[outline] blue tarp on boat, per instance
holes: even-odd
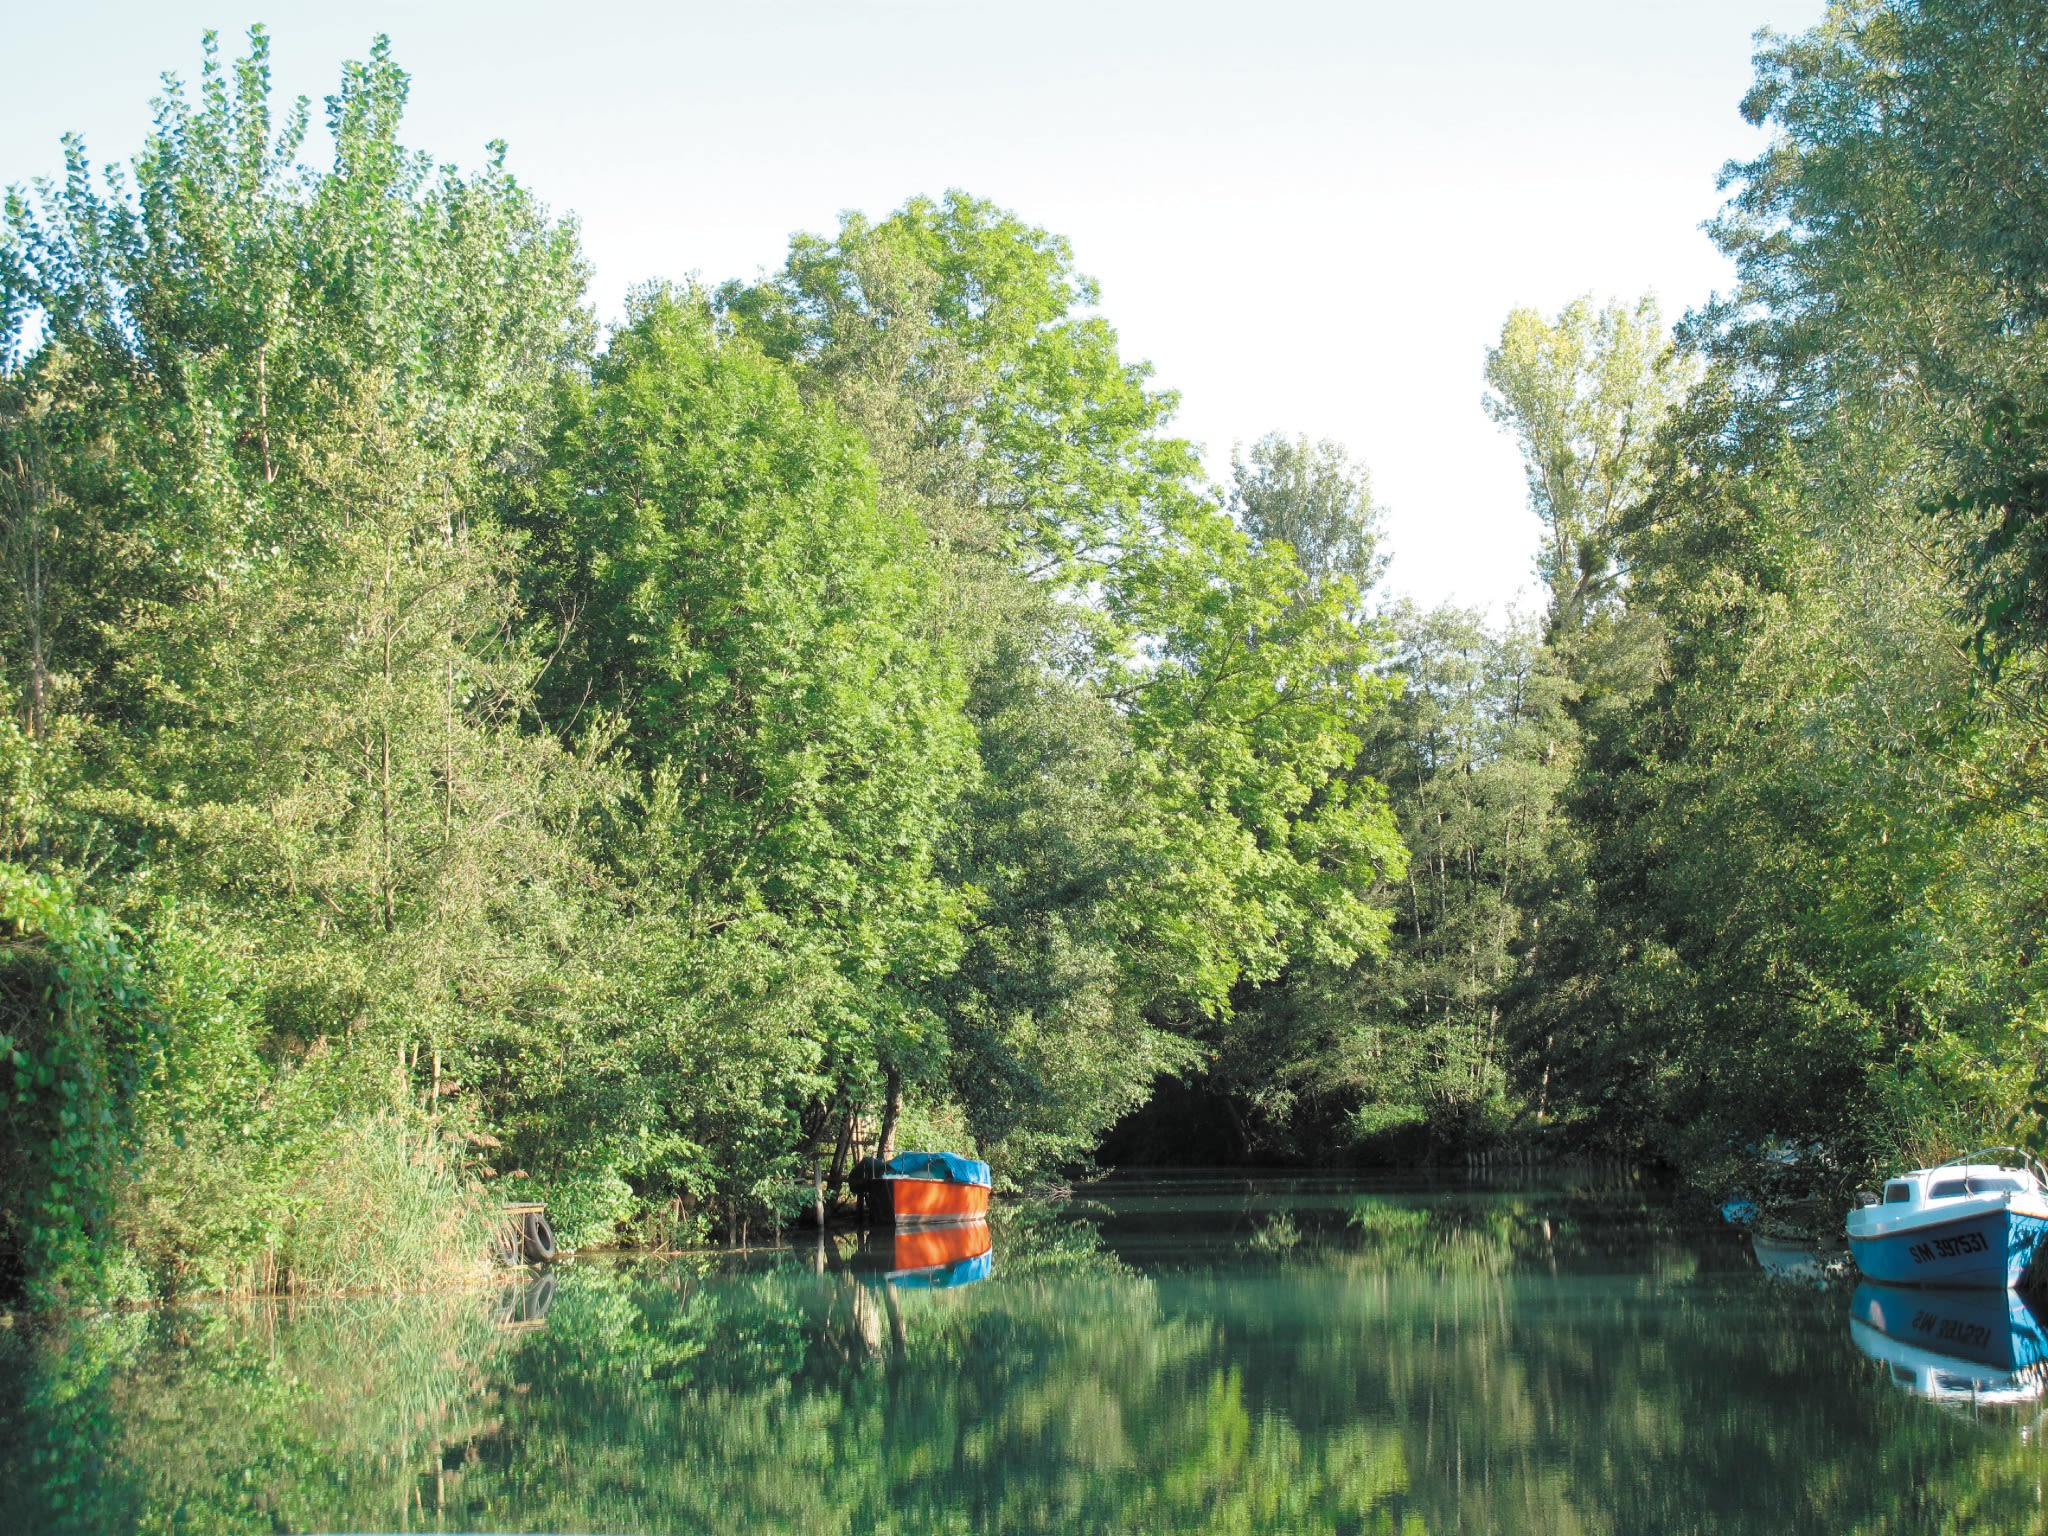
[[[912,1152],[898,1154],[881,1167],[881,1177],[895,1179],[927,1179],[984,1186],[992,1184],[989,1165],[984,1161],[946,1152]]]

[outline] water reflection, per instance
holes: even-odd
[[[53,1335],[0,1334],[0,1530],[193,1532],[395,1530],[1005,1533],[1222,1531],[1288,1533],[2041,1530],[2042,1452],[2003,1424],[1936,1411],[1869,1366],[1872,1338],[1996,1373],[1968,1341],[2006,1339],[2014,1375],[2042,1336],[1951,1317],[1922,1327],[1883,1294],[1842,1328],[1842,1293],[1771,1284],[1737,1234],[1689,1224],[1633,1187],[1528,1190],[1213,1180],[1103,1185],[1065,1210],[1007,1211],[987,1250],[959,1231],[960,1253],[847,1238],[738,1261],[578,1262],[517,1293],[136,1315]]]
[[[1853,1270],[1846,1247],[1839,1243],[1823,1244],[1806,1239],[1779,1237],[1756,1232],[1750,1239],[1752,1252],[1762,1270],[1776,1280],[1812,1287],[1825,1287],[1852,1274]]]
[[[952,1289],[982,1281],[993,1273],[993,1242],[988,1224],[979,1222],[940,1227],[886,1231],[872,1235],[864,1245],[863,1266],[871,1272],[878,1271],[889,1285],[902,1289]]]
[[[553,1303],[558,1281],[552,1270],[533,1275],[523,1275],[516,1281],[500,1288],[497,1303],[497,1326],[500,1331],[525,1332],[544,1327],[547,1314]]]
[[[1910,1394],[1933,1401],[1981,1406],[2010,1406],[2036,1402],[2048,1391],[2048,1336],[2027,1300],[2013,1292],[1918,1289],[1865,1282],[1857,1287],[1851,1305],[1851,1334],[1859,1351],[1886,1366],[1890,1381]]]

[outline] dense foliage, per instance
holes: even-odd
[[[1388,692],[1355,569],[1306,569],[1283,536],[1240,529],[1055,237],[961,194],[795,241],[785,270],[751,287],[642,289],[600,343],[574,231],[511,176],[502,146],[470,177],[402,145],[406,81],[381,41],[326,103],[331,164],[304,164],[310,109],[273,110],[262,31],[237,61],[209,41],[196,90],[170,79],[133,170],[95,173],[73,141],[62,177],[9,195],[0,252],[0,436],[5,438],[0,853],[11,859],[9,1007],[18,1099],[3,1214],[19,1288],[44,1296],[387,1283],[480,1253],[479,1208],[502,1196],[545,1198],[572,1242],[634,1232],[675,1240],[789,1215],[857,1152],[915,1133],[990,1154],[1017,1181],[1084,1154],[1162,1072],[1190,1067],[1238,988],[1306,956],[1340,964],[1382,951],[1403,852],[1382,790],[1353,765]]]
[[[2043,1135],[2042,756],[2048,606],[2048,357],[2042,353],[2043,34],[2036,10],[2004,0],[1858,0],[1803,37],[1764,39],[1745,113],[1772,136],[1756,160],[1733,166],[1715,236],[1737,266],[1737,287],[1666,335],[1650,302],[1515,312],[1486,360],[1487,408],[1524,453],[1547,593],[1541,620],[1490,627],[1456,612],[1394,614],[1405,696],[1378,719],[1359,764],[1388,786],[1411,857],[1384,966],[1295,966],[1236,1015],[1242,1048],[1220,1088],[1246,1151],[1326,1157],[1363,1134],[1408,1127],[1406,1147],[1590,1149],[1659,1161],[1721,1190],[1773,1147],[1832,1194],[1882,1164]]]
[[[2039,299],[2014,243],[2041,148],[2038,16],[2018,4],[1930,3],[1838,5],[1812,35],[1766,42],[1746,112],[1774,132],[1769,149],[1731,172],[1732,197],[1715,233],[1741,274],[1737,290],[1681,330],[1702,375],[1667,419],[1646,484],[1623,520],[1624,609],[1648,634],[1593,636],[1568,661],[1581,682],[1581,766],[1569,798],[1580,850],[1565,870],[1521,1008],[1524,1047],[1590,1134],[1707,1168],[1769,1135],[1814,1142],[1846,1173],[1892,1158],[2038,1134],[2040,887],[2033,874],[2047,829],[2034,766],[2043,718],[2038,627],[2029,626],[2026,516],[2009,461],[1983,451],[2040,391]]]
[[[1651,301],[1513,313],[1485,361],[1486,409],[1522,450],[1542,540],[1543,611],[1502,621],[1382,602],[1379,520],[1365,472],[1333,445],[1268,434],[1212,486],[1062,239],[959,192],[793,239],[784,267],[751,283],[639,289],[608,331],[587,308],[576,232],[513,177],[502,145],[468,175],[402,145],[407,80],[381,41],[325,104],[331,162],[307,165],[310,107],[273,108],[262,31],[234,61],[209,40],[196,88],[171,80],[130,169],[96,173],[71,141],[62,176],[9,194],[0,242],[0,843],[13,1118],[1,1215],[14,1289],[46,1295],[384,1282],[472,1247],[480,1208],[509,1193],[546,1198],[572,1241],[737,1231],[834,1194],[853,1154],[915,1135],[986,1153],[1020,1183],[1111,1145],[1201,1161],[1543,1145],[1645,1156],[1721,1182],[1760,1146],[1793,1142],[1832,1181],[1896,1157],[2035,1131],[2048,1104],[2042,1044],[2041,741],[2048,710],[2048,356],[2042,353],[2040,21],[2011,0],[1855,0],[1804,37],[1766,39],[1745,111],[1772,132],[1714,226],[1740,281],[1671,334]]]

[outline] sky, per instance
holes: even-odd
[[[883,214],[910,196],[959,186],[1068,237],[1123,341],[1182,400],[1178,429],[1203,444],[1212,474],[1226,475],[1233,449],[1271,430],[1337,441],[1368,468],[1385,517],[1392,594],[1500,609],[1534,602],[1537,526],[1514,447],[1482,411],[1484,353],[1511,308],[1655,292],[1672,320],[1732,278],[1700,226],[1718,208],[1717,171],[1763,142],[1739,116],[1757,29],[1798,32],[1820,20],[1823,0],[1468,0],[1465,4],[1056,0],[1002,5],[956,0],[728,0],[724,3],[280,3],[241,13],[178,0],[19,6],[6,27],[16,55],[0,105],[0,183],[56,172],[62,132],[80,131],[94,160],[126,160],[140,145],[163,71],[196,77],[204,29],[236,42],[251,20],[268,27],[279,94],[320,99],[381,31],[413,78],[407,141],[470,168],[502,137],[517,175],[581,224],[600,317],[615,318],[627,287],[651,277],[749,277],[778,265],[792,231],[832,229],[843,210]]]

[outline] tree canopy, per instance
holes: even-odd
[[[577,228],[516,179],[503,144],[466,172],[404,143],[408,79],[381,38],[324,103],[332,160],[306,163],[312,104],[273,101],[261,28],[237,57],[207,38],[195,82],[168,77],[135,159],[99,170],[68,140],[59,174],[9,191],[0,229],[0,862],[14,1124],[1,1150],[10,1290],[42,1298],[354,1283],[459,1254],[492,1199],[545,1198],[571,1242],[735,1235],[833,1198],[853,1156],[919,1140],[989,1155],[1010,1185],[1132,1152],[1205,1162],[1588,1150],[1666,1164],[1720,1189],[1788,1141],[1832,1189],[1894,1159],[2040,1130],[2048,1101],[2041,1018],[2042,690],[2048,659],[2048,413],[2038,16],[2007,0],[1854,0],[1799,37],[1764,37],[1744,112],[1768,133],[1712,227],[1739,280],[1669,331],[1652,298],[1513,310],[1483,360],[1484,408],[1520,450],[1539,539],[1540,611],[1498,617],[1392,601],[1371,477],[1339,444],[1266,432],[1215,483],[1064,238],[957,189],[792,238],[784,263],[752,281],[640,287],[607,330],[589,308]],[[335,1190],[375,1189],[377,1247],[343,1242]]]

